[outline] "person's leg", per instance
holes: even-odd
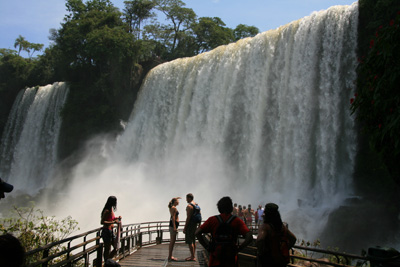
[[[190,223],[187,228],[185,240],[189,247],[190,253],[190,257],[186,258],[187,261],[194,261],[196,260],[195,255],[195,232],[197,228],[197,225],[194,223]]]
[[[196,260],[195,255],[195,251],[196,247],[195,243],[191,244],[190,246],[191,260]]]
[[[101,233],[101,236],[103,240],[104,248],[104,254],[103,252],[104,261],[106,261],[109,257],[110,250],[111,246],[111,237],[110,233],[108,229],[103,229]]]
[[[112,229],[110,233],[111,237],[111,244],[113,248],[112,252],[110,253],[109,258],[114,258],[114,257],[117,253],[118,252],[117,249],[117,239]]]
[[[172,254],[175,242],[176,242],[176,233],[171,232],[170,236],[169,253],[168,260],[178,260],[172,256]]]
[[[106,261],[109,257],[110,250],[111,244],[110,242],[104,242],[104,261]]]

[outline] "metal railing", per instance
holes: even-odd
[[[30,267],[39,266],[45,267],[50,266],[89,266],[89,265],[101,267],[103,263],[103,244],[100,236],[101,228],[99,228],[71,237],[64,239],[30,251],[26,253],[27,258],[35,258],[35,261],[31,261],[26,265]],[[148,222],[124,225],[122,227],[120,242],[120,249],[114,259],[118,260],[126,257],[133,253],[142,247],[159,244],[170,241],[169,228],[169,221],[159,221],[157,222]],[[291,264],[288,266],[295,266],[298,261],[307,261],[337,267],[342,267],[360,265],[360,262],[367,264],[370,260],[366,257],[333,251],[307,247],[299,246],[294,246],[291,255]],[[256,266],[257,253],[257,249],[254,245],[248,247],[239,254],[239,258],[248,262]],[[178,234],[176,242],[184,242],[183,227],[179,227]],[[320,259],[324,257],[335,258],[333,262]],[[257,226],[253,225],[248,228],[252,228],[254,234],[256,234]],[[309,256],[309,252],[315,253],[319,258],[313,258],[313,255]],[[355,264],[355,260],[360,261]]]
[[[369,258],[357,255],[321,249],[299,246],[295,245],[290,252],[290,264],[287,266],[298,266],[299,261],[304,261],[317,263],[323,265],[327,265],[336,267],[340,267],[361,266],[369,262]],[[243,252],[239,252],[239,259],[245,260],[249,264],[250,263],[256,266],[257,260],[257,248],[253,246],[248,246]],[[308,255],[308,252],[317,252],[315,259],[313,256],[315,255]]]
[[[74,265],[85,266],[91,265],[101,267],[103,255],[103,244],[100,235],[101,227],[93,230],[55,242],[46,245],[27,252],[26,255],[28,262],[27,266],[31,267],[38,266],[46,267],[51,266],[55,267],[62,266],[70,266]],[[122,227],[120,242],[120,248],[117,255],[113,258],[117,260],[125,257],[133,253],[141,247],[169,242],[169,234],[164,235],[165,232],[169,232],[169,221],[161,221],[157,222],[148,222],[124,225]],[[184,236],[178,234],[177,242],[184,241]],[[184,231],[181,227],[179,232]]]
[[[46,267],[49,266],[70,266],[74,263],[81,261],[83,261],[82,265],[87,266],[89,265],[89,257],[95,253],[97,254],[94,258],[102,258],[103,245],[100,241],[100,233],[101,227],[78,235],[54,242],[30,251],[26,252],[26,258],[28,262],[27,266],[31,267],[38,266]],[[102,266],[98,264],[94,266]]]

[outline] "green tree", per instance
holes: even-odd
[[[384,23],[376,27],[375,34],[369,41],[369,47],[360,50],[367,52],[359,60],[357,84],[357,89],[354,98],[350,99],[352,109],[366,134],[368,135],[370,143],[372,149],[380,154],[395,181],[400,185],[400,168],[398,164],[400,161],[400,141],[399,137],[400,127],[400,94],[398,88],[400,80],[400,8],[397,14],[393,19],[388,18]],[[376,12],[382,14],[388,14],[385,12]]]
[[[152,0],[135,0],[131,1],[124,1],[125,6],[124,10],[124,19],[127,24],[128,22],[129,33],[137,32],[137,39],[140,39],[141,27],[143,22],[148,19],[155,17],[155,13],[152,11],[156,5],[156,2]]]
[[[180,39],[184,39],[188,35],[190,35],[189,31],[192,29],[192,25],[196,22],[196,18],[197,16],[194,11],[190,8],[185,8],[185,3],[179,0],[158,0],[158,9],[165,14],[166,18],[173,24],[169,25],[164,31],[164,36],[166,37],[168,36],[171,41],[169,49],[171,53],[173,53]],[[167,36],[169,32],[172,35]]]
[[[0,219],[0,231],[2,234],[11,233],[19,239],[26,251],[32,250],[56,241],[64,239],[76,230],[79,230],[78,223],[69,216],[61,220],[57,220],[54,216],[50,217],[44,215],[43,211],[34,208],[32,205],[31,207],[23,208],[14,207],[11,213],[11,217],[3,219]],[[27,259],[26,260],[26,264],[32,263],[41,259],[41,255],[34,255]],[[61,246],[57,246],[51,249],[53,254],[63,249]]]
[[[194,27],[194,33],[195,33],[198,46],[198,53],[199,53],[211,50],[221,45],[225,45],[235,40],[234,38],[232,29],[228,28],[225,24],[220,18],[216,17],[212,18],[208,17],[201,17],[198,22]]]
[[[23,36],[19,35],[19,37],[15,40],[14,47],[15,48],[19,47],[18,48],[18,54],[19,56],[21,51],[26,51],[28,49],[29,45],[29,43]]]
[[[19,35],[19,37],[15,40],[14,44],[14,48],[18,48],[18,54],[19,56],[21,51],[26,51],[28,54],[31,59],[35,51],[36,52],[42,50],[44,45],[43,44],[35,43],[31,43],[26,40],[23,36]]]
[[[141,44],[135,41],[135,37],[127,30],[127,24],[123,22],[122,13],[107,0],[91,0],[84,3],[80,0],[68,0],[66,5],[68,13],[65,17],[60,29],[53,31],[52,36],[54,43],[53,51],[57,53],[58,57],[56,64],[58,73],[62,75],[63,79],[70,82],[70,92],[62,113],[63,121],[60,139],[60,158],[66,157],[92,135],[104,132],[111,132],[118,131],[120,119],[127,120],[136,96],[136,90],[133,90],[135,73]]]
[[[257,27],[253,26],[248,26],[244,24],[239,24],[233,31],[235,41],[248,37],[253,37],[259,33],[259,29]]]
[[[37,43],[29,43],[27,48],[26,51],[28,52],[29,58],[32,58],[34,53],[42,50],[44,46],[43,44]]]

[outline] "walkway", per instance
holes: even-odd
[[[172,266],[185,266],[190,267],[207,266],[204,249],[201,245],[197,243],[196,250],[197,262],[189,261],[184,260],[190,255],[188,246],[183,243],[176,243],[174,249],[173,256],[179,259],[177,262],[167,262],[169,243],[164,244],[156,245],[142,248],[137,251],[129,256],[119,261],[120,265],[124,267],[149,267]]]

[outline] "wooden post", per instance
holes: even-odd
[[[142,232],[140,232],[138,238],[139,236],[138,245],[140,247],[142,247]]]
[[[48,257],[49,255],[49,249],[45,249],[43,252],[43,257],[42,258],[44,259]],[[44,267],[47,267],[48,266],[48,262],[47,261],[41,265]]]
[[[96,236],[99,238],[96,241],[96,245],[98,245],[97,252],[97,256],[95,260],[97,262],[93,263],[93,266],[100,267],[102,267],[103,249],[104,244],[102,243],[100,243],[100,232],[99,230],[96,234]]]

